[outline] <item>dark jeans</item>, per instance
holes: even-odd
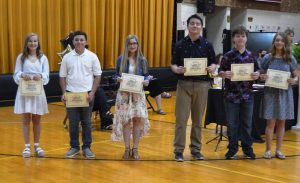
[[[236,152],[238,151],[238,141],[240,138],[241,142],[241,145],[244,152],[254,151],[252,149],[252,143],[253,143],[251,135],[252,126],[253,104],[253,98],[252,100],[248,102],[238,103],[225,102],[225,105],[226,117],[228,125],[227,124],[228,128],[229,146],[228,144],[229,151]]]
[[[91,120],[91,116],[92,112],[93,102],[91,102],[88,107],[83,107],[67,108],[67,113],[69,120],[69,126],[70,146],[73,148],[80,149],[79,138],[79,123],[81,124],[82,128],[82,143],[83,141],[82,149],[89,148],[90,148],[92,141],[92,136],[91,131],[92,133]]]

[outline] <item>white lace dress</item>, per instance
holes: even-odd
[[[16,96],[14,109],[14,113],[19,114],[25,113],[29,113],[41,115],[48,113],[48,107],[45,92],[43,89],[42,95],[38,96],[21,96],[19,86],[18,89],[17,94]],[[49,81],[49,66],[47,57],[44,54],[40,59],[33,62],[28,59],[25,59],[24,63],[22,65],[21,60],[21,54],[20,54],[17,59],[15,68],[15,72],[13,77],[15,82],[19,85],[19,82],[21,78],[22,73],[33,74],[37,74],[37,73],[42,75],[43,84],[46,85]]]

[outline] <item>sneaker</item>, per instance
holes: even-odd
[[[265,152],[263,156],[263,158],[267,159],[271,159],[272,157],[272,152],[269,150]]]
[[[83,150],[83,155],[88,159],[94,159],[95,158],[95,154],[92,152],[90,148],[86,148],[84,149]]]
[[[35,155],[38,157],[44,157],[44,151],[41,147],[37,146],[35,146]]]
[[[22,153],[22,156],[25,158],[29,158],[31,153],[30,151],[30,147],[25,147]]]
[[[283,160],[287,157],[279,150],[277,150],[275,154],[275,157],[279,159]]]
[[[236,152],[230,151],[230,150],[225,154],[225,158],[228,160],[230,160],[237,159]]]
[[[183,154],[184,153],[180,153],[178,152],[176,153],[175,154],[175,160],[178,162],[183,162],[184,161]]]
[[[195,153],[191,153],[194,159],[197,160],[204,160],[204,156],[199,152],[193,152]]]
[[[251,151],[247,152],[244,152],[243,158],[244,157],[245,158],[256,159],[256,155]]]
[[[70,148],[69,150],[65,155],[66,158],[72,158],[76,155],[79,154],[80,150],[79,152],[79,149],[75,148]]]

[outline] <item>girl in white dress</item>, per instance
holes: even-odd
[[[34,141],[34,145],[35,155],[39,157],[43,157],[44,153],[43,149],[39,147],[40,131],[40,127],[41,115],[48,113],[48,109],[46,97],[43,87],[42,90],[42,94],[38,96],[21,96],[20,87],[18,87],[17,95],[15,100],[14,113],[22,115],[22,125],[25,144],[25,147],[22,154],[24,158],[30,157],[30,121],[32,120],[33,125]],[[22,54],[18,55],[16,62],[14,75],[13,77],[15,82],[19,85],[22,79],[26,81],[33,80],[42,80],[43,85],[46,85],[49,81],[49,66],[47,57],[41,52],[40,47],[40,43],[38,37],[35,33],[31,33],[26,36]]]

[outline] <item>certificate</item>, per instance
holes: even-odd
[[[267,72],[268,77],[265,83],[265,86],[287,90],[288,88],[288,83],[287,81],[290,77],[291,73],[289,72],[276,70],[270,69],[268,69]]]
[[[89,105],[89,103],[87,99],[88,96],[87,92],[66,92],[65,95],[66,102],[66,106],[67,108],[78,107],[88,107]]]
[[[43,86],[42,81],[42,80],[37,81],[35,80],[30,80],[26,81],[21,78],[20,81],[20,88],[21,96],[37,96],[42,95]]]
[[[141,93],[143,89],[143,86],[144,76],[141,76],[132,74],[122,73],[122,82],[120,84],[120,88],[118,88],[122,91],[125,91],[135,93]]]
[[[233,74],[231,78],[231,81],[245,81],[254,80],[251,77],[251,73],[255,72],[254,71],[254,63],[248,63],[246,64],[231,64],[231,71]]]
[[[194,76],[207,75],[207,70],[206,72],[207,64],[207,58],[184,58],[184,67],[186,68],[186,72],[183,74],[186,76]]]

